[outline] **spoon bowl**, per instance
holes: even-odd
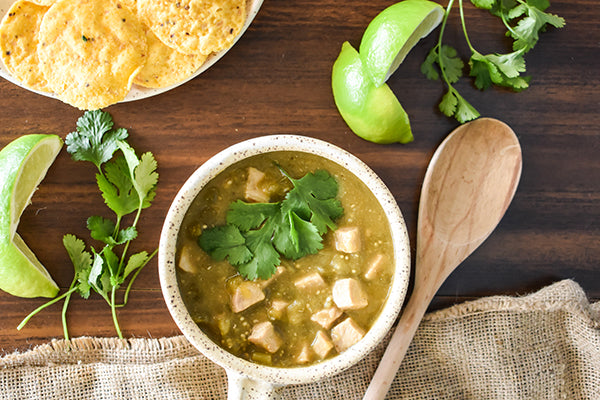
[[[384,398],[395,376],[423,316],[434,295],[450,273],[490,235],[502,218],[516,192],[522,168],[521,150],[517,137],[508,125],[495,119],[481,118],[458,127],[443,141],[434,154],[427,170],[422,188],[418,217],[416,267],[414,289],[376,372],[363,399],[375,400]]]

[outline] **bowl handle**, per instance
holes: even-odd
[[[254,380],[235,371],[227,370],[228,382],[228,400],[270,400],[278,397],[275,393],[275,386],[272,384],[264,381]]]

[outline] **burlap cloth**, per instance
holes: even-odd
[[[489,297],[428,314],[421,325],[390,391],[388,399],[600,399],[600,303],[590,304],[581,288],[574,281],[564,280],[525,297]],[[57,340],[24,353],[7,355],[0,359],[0,398],[5,399],[221,399],[226,398],[226,376],[221,368],[213,364],[200,354],[182,336],[158,339],[79,338],[72,341],[71,351],[65,351],[65,341]],[[283,399],[360,399],[365,390],[383,351],[383,344],[359,364],[342,374],[318,383],[284,388],[279,393]]]

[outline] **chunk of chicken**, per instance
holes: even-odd
[[[275,273],[269,278],[265,280],[261,279],[257,279],[256,282],[260,284],[261,288],[265,288],[266,287],[270,284],[278,277],[285,272],[286,268],[282,266],[278,266]]]
[[[337,229],[334,233],[335,244],[336,250],[346,253],[354,253],[358,252],[361,248],[361,241],[360,232],[358,227],[343,227]]]
[[[328,308],[323,309],[315,313],[311,317],[311,321],[315,322],[321,326],[325,329],[329,329],[334,322],[341,316],[343,312],[338,308],[333,306]]]
[[[297,355],[295,359],[298,364],[305,364],[311,361],[312,360],[312,356],[313,354],[311,348],[306,344],[304,344],[302,348],[298,354]]]
[[[245,196],[246,200],[250,201],[259,202],[269,202],[271,196],[264,189],[264,187],[261,187],[261,183],[265,177],[265,174],[261,171],[253,167],[249,167],[245,190]]]
[[[271,301],[271,305],[267,311],[268,315],[273,319],[281,319],[285,311],[289,305],[290,303],[287,301],[280,299],[275,299]]]
[[[352,318],[348,318],[331,329],[331,336],[332,340],[338,352],[342,352],[358,342],[365,336],[365,332]]]
[[[318,272],[314,272],[303,276],[294,281],[294,284],[298,289],[313,290],[321,288],[326,287],[326,283]]]
[[[385,264],[386,257],[382,254],[378,254],[372,258],[370,262],[364,275],[365,279],[372,280],[379,276],[383,272],[383,268]]]
[[[359,281],[353,278],[346,278],[336,281],[333,287],[332,294],[334,303],[342,310],[354,310],[363,308],[368,305],[368,301],[367,296],[363,290]]]
[[[225,313],[221,314],[215,315],[214,319],[219,330],[222,336],[224,336],[228,334],[231,328],[231,320]]]
[[[272,323],[268,321],[264,321],[253,326],[252,331],[248,339],[251,342],[256,345],[261,347],[267,351],[271,353],[275,353],[280,347],[283,343],[282,339],[277,333]]]
[[[197,263],[198,265],[197,257],[193,253],[193,251],[190,245],[184,245],[181,250],[178,264],[177,264],[179,268],[186,272],[191,273],[198,273],[198,268]]]
[[[235,287],[232,295],[230,301],[231,308],[234,313],[240,312],[265,299],[265,295],[258,283],[244,281]]]
[[[311,346],[314,352],[320,359],[324,359],[329,353],[333,349],[334,345],[328,335],[323,331],[319,330],[315,336]]]

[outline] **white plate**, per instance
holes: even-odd
[[[233,45],[229,48],[213,54],[209,56],[205,62],[193,75],[186,79],[173,85],[161,88],[146,88],[134,85],[123,101],[132,101],[142,99],[163,93],[176,87],[196,77],[205,71],[218,61],[237,41],[241,37],[253,20],[261,7],[263,0],[247,0],[247,17],[245,23],[237,37],[235,39]],[[2,62],[0,62],[0,76],[5,79],[19,86],[36,93],[49,97],[56,98],[54,94],[46,92],[41,92],[25,87],[21,83],[11,76]],[[15,0],[0,0],[0,18],[3,18]]]

